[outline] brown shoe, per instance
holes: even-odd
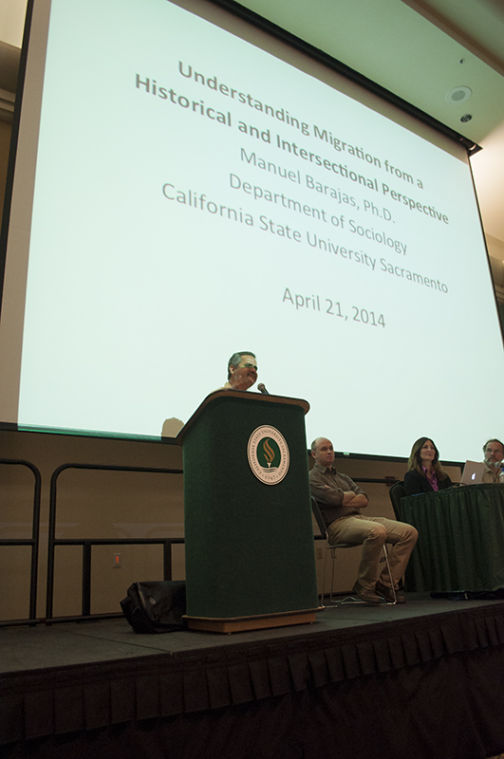
[[[387,602],[392,603],[402,604],[406,603],[406,598],[404,594],[400,591],[396,589],[394,599],[394,593],[391,587],[387,586],[382,583],[378,581],[376,584],[376,592],[380,594]]]
[[[384,603],[384,599],[379,595],[371,589],[365,589],[356,583],[353,588],[352,593],[358,596],[358,598],[364,602],[369,605],[378,605]]]

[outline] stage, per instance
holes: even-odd
[[[504,602],[433,599],[427,594],[410,594],[406,606],[327,606],[314,624],[224,635],[191,631],[137,636],[124,618],[0,628],[1,711],[0,734],[2,757],[142,757],[316,758],[323,755],[356,759],[367,757],[482,759],[504,750]]]

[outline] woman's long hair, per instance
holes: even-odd
[[[408,470],[412,470],[417,472],[423,476],[425,476],[422,466],[420,453],[422,448],[427,441],[431,442],[435,451],[435,456],[432,465],[437,478],[439,480],[446,479],[447,475],[439,464],[439,452],[436,445],[431,438],[425,437],[421,437],[413,444],[408,463]]]

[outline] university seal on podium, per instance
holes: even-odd
[[[247,446],[247,453],[249,465],[255,476],[262,482],[269,485],[276,485],[284,479],[289,469],[290,459],[289,449],[285,438],[275,427],[264,425],[255,429],[250,435]]]

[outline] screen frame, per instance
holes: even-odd
[[[390,104],[398,110],[452,142],[457,150],[463,149],[468,158],[482,148],[410,104],[325,53],[231,0],[199,0],[199,11],[193,10],[198,16],[206,7],[209,17],[212,6],[230,14],[229,21],[234,17],[242,20],[320,64],[356,84],[381,102]],[[21,119],[28,117],[23,111],[23,102],[31,99],[25,96],[27,62],[32,42],[32,23],[34,0],[28,0],[26,22],[20,66],[19,79],[12,130],[12,139],[0,243],[1,243],[0,274],[2,289],[0,296],[0,317],[4,301],[4,283],[6,266],[7,240],[9,229],[17,159],[17,152]],[[45,428],[30,428],[31,432],[117,439],[144,440],[150,442],[166,442],[174,439],[118,433]],[[396,461],[404,458],[383,455],[340,452],[342,456]],[[0,429],[28,430],[26,426],[11,422],[0,422]],[[172,0],[173,4],[185,8],[193,4],[178,0]],[[467,164],[475,192],[473,176],[469,159]],[[488,265],[491,272],[488,250],[483,236]],[[481,214],[479,209],[477,192],[475,196],[481,225]],[[497,300],[494,285],[493,290],[497,311]],[[275,53],[281,60],[286,60]]]

